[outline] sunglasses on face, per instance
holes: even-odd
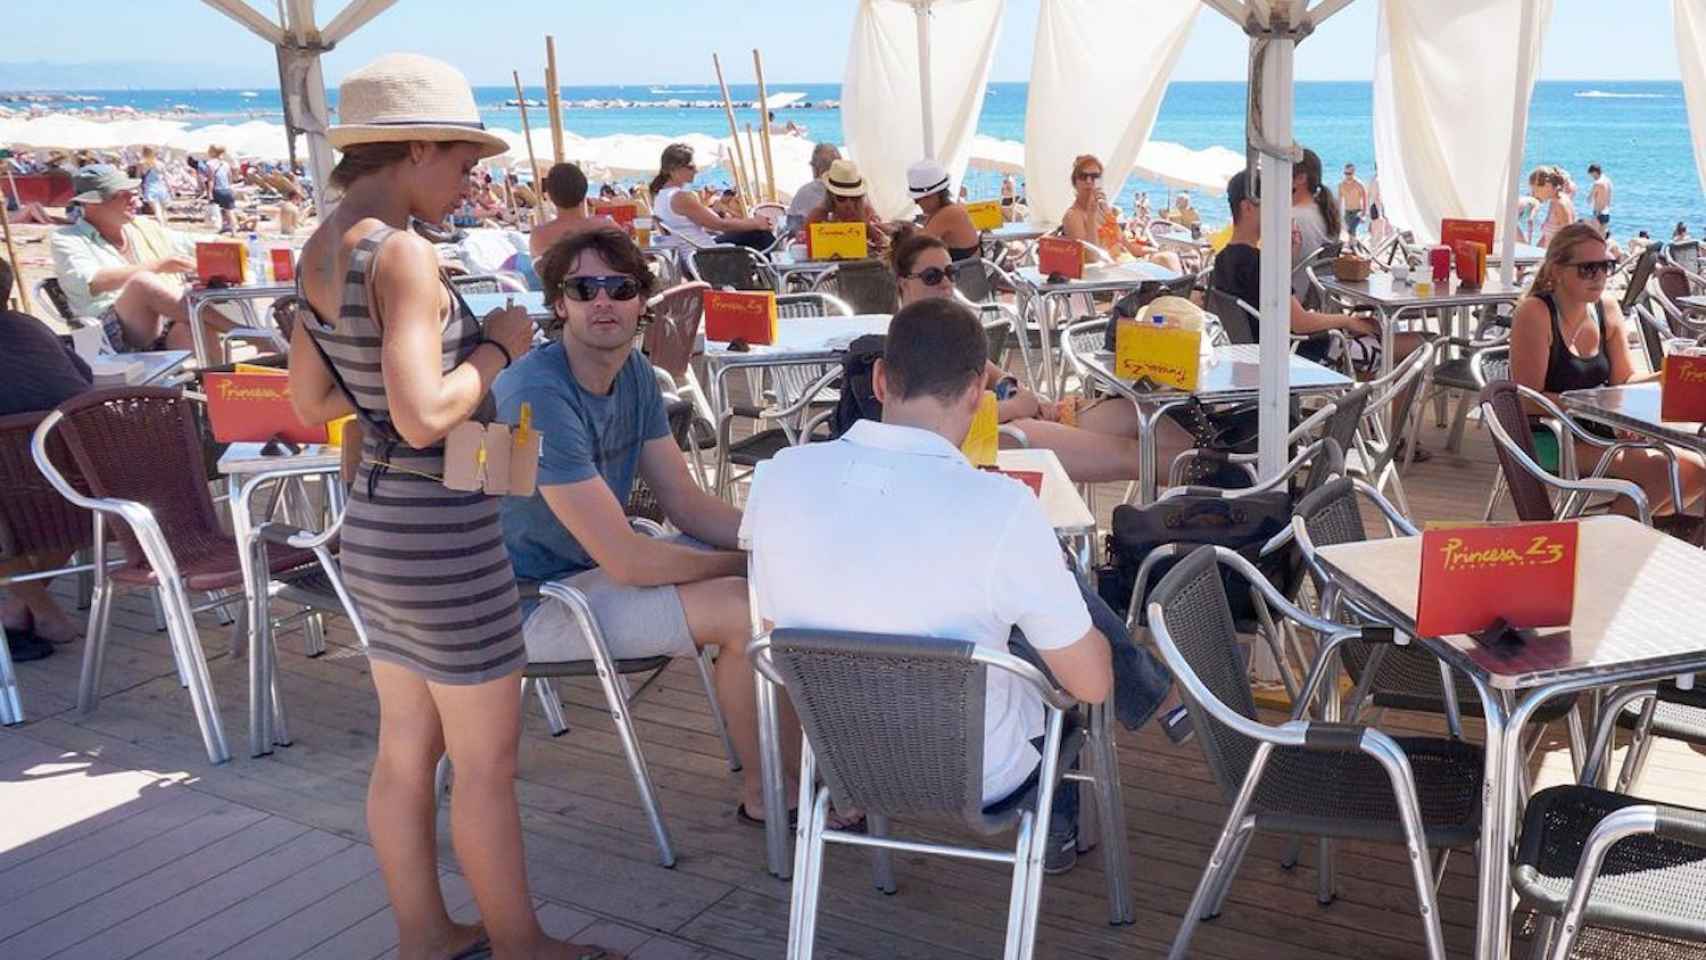
[[[910,278],[917,279],[925,285],[932,287],[938,286],[945,279],[951,282],[956,280],[959,274],[959,268],[955,265],[951,264],[946,267],[929,267],[914,273],[906,275]]]
[[[1565,266],[1574,266],[1579,277],[1585,280],[1590,280],[1600,276],[1608,275],[1617,265],[1617,261],[1610,259],[1594,261],[1580,261],[1562,264]]]
[[[635,299],[639,293],[639,285],[633,278],[623,275],[616,276],[591,276],[575,277],[565,280],[560,289],[561,296],[576,302],[592,302],[600,291],[604,291],[613,301],[625,301]]]
[[[1093,182],[1100,181],[1103,176],[1101,172],[1081,172],[1077,177],[1079,180]]]

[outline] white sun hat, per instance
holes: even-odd
[[[482,158],[499,155],[510,149],[506,141],[486,130],[479,116],[471,89],[462,73],[447,63],[423,55],[401,53],[385,55],[347,76],[339,87],[339,123],[328,128],[327,137],[332,146],[339,149],[361,143],[424,141],[462,141],[480,144]]]

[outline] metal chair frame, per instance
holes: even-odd
[[[1446,960],[1435,894],[1437,880],[1433,870],[1414,776],[1403,748],[1387,734],[1368,726],[1303,720],[1304,712],[1320,687],[1333,653],[1341,643],[1362,637],[1362,630],[1320,619],[1289,603],[1248,560],[1223,547],[1202,547],[1217,565],[1233,568],[1286,617],[1325,638],[1315,666],[1297,699],[1291,719],[1277,727],[1249,718],[1220,700],[1201,680],[1175,642],[1161,600],[1150,600],[1147,616],[1156,646],[1173,674],[1188,705],[1244,737],[1256,741],[1255,753],[1170,951],[1170,960],[1183,960],[1198,923],[1219,915],[1257,824],[1250,812],[1266,766],[1276,748],[1360,752],[1374,759],[1386,771],[1393,788],[1420,907],[1428,956],[1433,960]],[[1159,591],[1166,589],[1168,580],[1190,576],[1195,554],[1169,574]]]
[[[689,240],[689,246],[682,251],[682,257],[687,273],[692,279],[709,283],[718,289],[748,289],[758,291],[780,289],[780,280],[774,268],[759,252],[747,247],[733,244],[695,245]],[[714,280],[706,277],[701,269],[699,261],[701,255],[708,253],[715,255],[738,256],[746,259],[754,274],[764,285],[759,286],[734,288],[720,285]]]
[[[887,823],[875,823],[865,835],[827,828],[831,789],[817,782],[817,758],[809,738],[802,738],[800,777],[800,811],[787,954],[788,960],[809,960],[813,955],[826,843],[835,843],[872,848],[877,851],[877,885],[886,893],[896,892],[888,851],[947,856],[1013,865],[1004,956],[1008,960],[1026,960],[1033,956],[1040,909],[1042,867],[1055,787],[1061,777],[1059,758],[1066,712],[1077,702],[1053,686],[1036,667],[1010,654],[973,646],[969,659],[984,670],[999,670],[1015,676],[1040,698],[1045,708],[1046,729],[1034,805],[1018,815],[1016,840],[1012,852],[887,837]],[[789,631],[779,630],[761,636],[750,649],[754,665],[767,679],[786,689],[787,685],[774,663],[771,648],[774,638],[786,637]]]

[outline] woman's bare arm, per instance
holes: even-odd
[[[339,387],[306,329],[307,319],[300,319],[292,332],[288,372],[293,409],[304,424],[317,425],[355,413],[354,409]]]
[[[758,217],[736,218],[722,216],[704,205],[697,194],[682,189],[671,198],[673,212],[708,230],[722,232],[771,229],[768,221]]]
[[[402,439],[416,448],[429,447],[442,439],[456,426],[471,417],[505,363],[503,352],[495,347],[479,348],[449,373],[442,372],[442,319],[446,295],[439,277],[438,261],[431,244],[411,233],[399,233],[384,241],[376,255],[373,291],[382,325],[382,373],[392,421]]]

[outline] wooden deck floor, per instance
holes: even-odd
[[[143,597],[132,594],[117,605],[102,705],[86,718],[73,709],[80,648],[19,667],[29,722],[0,734],[0,958],[374,958],[395,950],[395,932],[365,833],[363,799],[378,718],[365,664],[345,631],[333,630],[331,652],[315,660],[302,657],[298,635],[281,636],[281,682],[295,744],[268,757],[207,766],[191,712]],[[636,704],[638,727],[681,858],[674,870],[659,868],[602,700],[590,681],[562,684],[571,733],[552,739],[530,703],[519,784],[533,885],[550,930],[597,940],[648,959],[780,956],[786,936],[788,886],[764,873],[760,832],[735,822],[735,792],[694,671],[674,669]],[[1107,926],[1098,853],[1046,884],[1038,955],[1053,958],[1161,956],[1177,925],[1226,809],[1194,743],[1174,747],[1154,726],[1123,735],[1120,752],[1138,923],[1118,928]],[[1221,918],[1200,928],[1193,955],[1211,958],[1402,960],[1424,956],[1408,873],[1397,848],[1343,843],[1338,857],[1341,898],[1329,908],[1316,906],[1313,854],[1292,872],[1280,869],[1281,838],[1259,837]],[[828,958],[979,958],[999,955],[1007,882],[996,866],[898,856],[899,896],[885,898],[871,888],[865,855],[833,852],[825,886],[818,956]],[[1479,517],[1493,469],[1483,434],[1471,428],[1468,457],[1437,454],[1408,475],[1412,510],[1423,519]],[[228,631],[205,618],[202,632],[228,733],[240,755],[245,738],[246,665],[225,655]],[[1473,938],[1473,858],[1454,856],[1441,892],[1446,941],[1454,955],[1466,955]],[[1691,752],[1660,743],[1642,790],[1673,800],[1697,794],[1703,767]],[[471,897],[445,841],[443,885],[459,916],[472,915]],[[1553,741],[1538,759],[1542,783],[1568,777],[1568,755]],[[1384,725],[1402,730],[1434,730],[1428,718],[1388,713]],[[1103,514],[1120,493],[1111,487],[1099,499]]]

